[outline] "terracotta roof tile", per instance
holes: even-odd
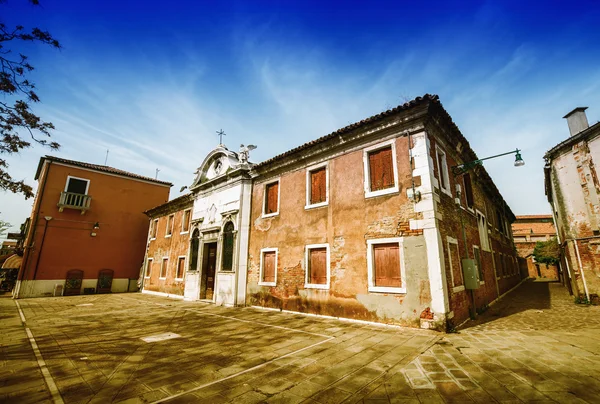
[[[37,180],[39,177],[43,163],[46,160],[94,170],[118,175],[142,180],[168,186],[170,187],[174,185],[169,182],[163,181],[129,172],[108,166],[103,165],[99,165],[83,162],[65,159],[47,155],[40,159],[40,162],[34,179]]]

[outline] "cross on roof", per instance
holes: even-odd
[[[222,138],[222,137],[227,135],[225,133],[222,129],[218,131],[216,131],[217,134],[220,138],[220,145],[223,145]]]

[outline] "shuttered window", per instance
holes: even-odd
[[[174,216],[175,215],[170,215],[169,217],[168,215],[167,224],[166,235],[168,236],[172,235],[173,230]]]
[[[276,260],[276,251],[270,251],[268,252],[263,252],[263,265],[262,278],[262,282],[266,282],[273,283],[275,282]]]
[[[265,193],[265,208],[264,213],[267,214],[277,213],[278,211],[279,181],[274,183],[268,184],[267,183]]]
[[[389,243],[387,244],[377,244],[373,246],[374,276],[374,285],[378,287],[401,287],[401,271],[399,257],[399,243]]]
[[[308,280],[310,284],[314,284],[327,285],[327,248],[314,248],[309,250],[308,275]]]
[[[394,187],[394,174],[393,167],[392,148],[390,147],[383,148],[369,153],[368,155],[369,169],[370,191],[375,191]]]
[[[147,262],[146,270],[145,275],[146,278],[149,278],[151,274],[152,267],[153,261],[152,259],[148,259]]]
[[[309,198],[310,204],[315,204],[319,203],[326,202],[327,198],[326,191],[327,193],[326,184],[326,167],[321,167],[310,172],[310,196]]]
[[[161,266],[160,274],[160,278],[166,278],[168,266],[168,258],[163,258]]]
[[[178,258],[178,262],[177,269],[176,278],[181,279],[183,278],[185,269],[185,257],[180,257]]]
[[[465,189],[465,194],[467,206],[471,208],[474,206],[473,192],[471,178],[469,173],[465,173],[463,177]]]
[[[189,231],[190,218],[191,210],[188,209],[183,212],[182,223],[182,228],[181,232],[184,233]]]

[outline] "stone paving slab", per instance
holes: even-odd
[[[600,307],[577,307],[560,283],[526,282],[477,319],[466,324],[457,333],[440,334],[430,331],[390,327],[247,308],[225,308],[199,302],[187,302],[140,294],[104,295],[19,300],[20,304],[45,361],[65,403],[159,403],[342,403],[556,403],[600,403]],[[4,298],[0,302],[3,333],[0,374],[0,402],[52,402],[13,301]],[[147,343],[142,338],[156,336],[158,341]],[[164,333],[176,338],[159,340]]]

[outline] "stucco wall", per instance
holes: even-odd
[[[306,165],[280,175],[280,206],[278,216],[262,218],[264,185],[274,178],[265,178],[255,182],[252,197],[248,283],[248,303],[305,312],[418,326],[421,312],[431,305],[429,280],[427,270],[427,253],[422,230],[410,230],[409,219],[420,219],[406,195],[407,188],[411,186],[411,168],[408,156],[408,137],[395,138],[396,153],[400,188],[398,193],[365,199],[362,148],[329,160],[329,205],[306,210]],[[406,294],[368,292],[367,239],[402,237],[405,267]],[[305,245],[327,243],[330,251],[330,290],[305,289]],[[258,286],[261,248],[278,248],[277,286]]]

